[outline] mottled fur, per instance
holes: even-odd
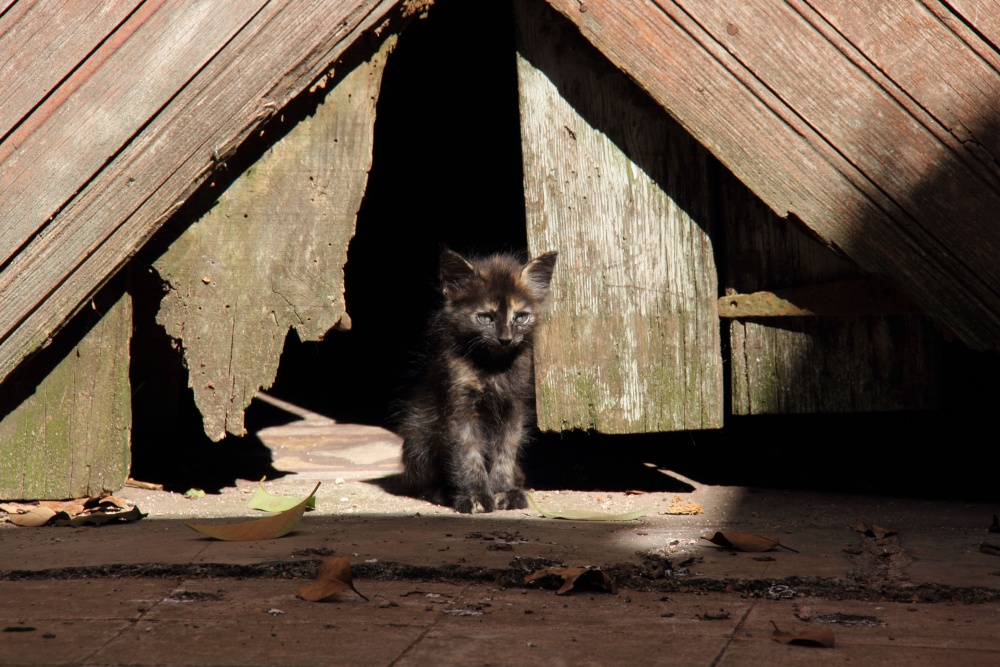
[[[467,259],[448,249],[441,256],[440,280],[443,304],[429,324],[431,351],[423,378],[407,402],[399,425],[403,443],[404,478],[412,492],[428,495],[434,501],[467,513],[524,508],[527,504],[518,458],[532,413],[533,379],[531,346],[557,257],[553,251],[524,264],[511,255],[500,254],[478,259]]]

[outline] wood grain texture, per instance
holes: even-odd
[[[709,235],[707,154],[696,142],[578,36],[569,24],[541,4],[516,3],[516,19],[524,172],[529,244],[533,253],[558,249],[560,255],[553,283],[548,319],[535,348],[539,427],[544,430],[590,429],[614,434],[722,427],[723,398],[716,274]]]
[[[300,339],[318,341],[345,317],[343,270],[371,165],[375,107],[385,61],[396,39],[390,38],[370,61],[357,67],[329,92],[314,114],[297,125],[219,196],[218,202],[203,218],[189,227],[153,265],[172,289],[163,299],[157,320],[182,346],[195,401],[203,416],[205,432],[212,439],[244,434],[243,413],[259,388],[272,386],[288,330],[295,327]]]
[[[940,337],[927,319],[915,314],[891,315],[739,318],[728,323],[731,412],[736,415],[835,412],[859,412],[940,408],[942,383]],[[763,290],[779,290],[813,284],[833,284],[858,277],[857,269],[805,232],[795,221],[780,219],[730,174],[724,173],[719,176],[719,226],[725,239],[722,273],[726,294],[746,294]]]
[[[42,135],[29,137],[9,158],[18,160],[15,168],[0,170],[7,185],[16,181],[19,188],[0,191],[0,206],[17,221],[4,231],[0,249],[13,258],[0,268],[0,298],[6,306],[0,313],[0,377],[6,376],[23,358],[42,345],[107,277],[115,272],[246,137],[320,77],[358,37],[385,21],[399,0],[338,0],[325,3],[269,2],[254,14],[244,2],[192,2],[171,3],[148,16],[136,14],[129,20],[142,21],[131,36],[38,128]],[[160,70],[173,81],[173,91],[156,106],[148,103],[163,87],[142,91]],[[129,125],[138,115],[122,101],[135,97],[137,105],[151,112],[137,124]],[[62,106],[77,104],[83,113],[76,118],[62,111]],[[75,136],[87,134],[104,137],[98,144]],[[398,25],[408,14],[401,8],[394,16]],[[105,104],[110,95],[118,96],[116,105]],[[133,82],[133,71],[143,74]]]
[[[780,216],[794,214],[829,244],[836,246],[869,273],[886,276],[930,314],[974,349],[995,349],[1000,341],[1000,273],[994,269],[1000,238],[993,221],[1000,199],[992,170],[981,158],[979,149],[953,134],[943,107],[956,93],[931,86],[920,94],[913,71],[894,82],[874,66],[862,64],[868,57],[803,2],[778,3],[725,1],[710,3],[663,0],[589,0],[583,13],[577,0],[548,0],[577,25],[584,36],[636,81]],[[995,69],[958,67],[956,71],[975,87],[988,82],[979,99],[991,98],[998,76]],[[975,136],[996,136],[1000,121],[990,106],[976,108],[986,116],[971,132]],[[910,64],[946,71],[934,58],[922,58]],[[878,25],[882,3],[867,4],[873,24]],[[945,95],[935,100],[906,99],[908,85],[914,95]],[[885,9],[923,11],[916,1]],[[972,111],[956,102],[952,116],[959,119]],[[899,31],[897,40],[903,49],[910,35]],[[879,31],[855,21],[859,30]],[[947,38],[935,31],[933,40]],[[926,110],[934,107],[941,118]]]
[[[57,499],[85,497],[123,488],[130,466],[131,395],[129,381],[129,344],[132,328],[131,299],[119,290],[119,297],[79,341],[68,348],[41,382],[0,419],[0,499]],[[81,313],[78,318],[93,320],[97,311]],[[17,392],[5,383],[4,392]],[[58,340],[53,348],[62,348]]]
[[[141,4],[139,0],[111,0],[99,3],[77,2],[66,3],[59,0],[43,0],[39,2],[20,2],[0,17],[0,109],[0,138],[4,138],[37,106],[49,97],[60,85],[107,37],[115,32],[121,22]]]

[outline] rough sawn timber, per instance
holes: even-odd
[[[542,4],[516,4],[517,47],[528,238],[532,254],[556,248],[559,252],[547,319],[535,346],[538,426],[544,430],[583,429],[619,433],[722,428],[723,391],[715,263],[709,233],[709,156],[691,137],[588,44],[563,19]]]
[[[313,115],[298,124],[224,191],[213,208],[183,233],[153,265],[171,289],[163,298],[157,320],[171,337],[181,342],[195,401],[203,417],[205,433],[214,441],[227,434],[244,435],[244,411],[259,388],[271,387],[289,328],[295,328],[301,341],[319,341],[334,325],[350,326],[345,313],[343,269],[371,166],[376,102],[385,61],[396,39],[391,36],[373,57],[346,75],[326,96]]]
[[[1000,348],[1000,271],[996,270],[1000,239],[995,220],[1000,201],[994,146],[1000,125],[996,52],[980,35],[996,33],[996,11],[982,12],[976,2],[955,3],[959,9],[931,0],[892,0],[886,3],[770,2],[667,0],[548,0],[615,64],[633,78],[778,215],[794,214],[829,244],[836,246],[869,273],[887,277],[925,311],[974,349]],[[958,19],[960,10],[965,21],[984,21],[981,34]]]
[[[394,6],[405,17],[422,3],[399,4],[398,0],[333,0],[321,3],[251,0],[145,2],[112,29],[0,143],[0,303],[0,379],[6,376],[23,358],[41,346],[113,274],[247,136],[320,77],[359,35],[384,23]],[[10,9],[25,21],[40,3],[24,12]],[[7,79],[20,69],[0,71]]]

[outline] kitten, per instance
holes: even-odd
[[[399,430],[403,438],[404,479],[412,491],[428,495],[433,502],[450,505],[460,512],[471,513],[528,507],[518,458],[533,411],[533,389],[532,342],[553,273],[557,252],[548,252],[525,264],[506,253],[469,260],[450,250],[443,251],[440,262],[440,287],[444,302],[429,324],[431,350],[424,376],[404,408]]]

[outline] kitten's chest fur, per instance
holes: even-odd
[[[442,307],[431,320],[427,333],[433,344],[423,378],[408,400],[400,425],[403,444],[404,475],[412,490],[465,512],[524,507],[523,476],[517,461],[532,411],[533,383],[531,347],[555,263],[555,253],[548,253],[525,264],[506,254],[470,260],[450,251],[444,251],[441,268]]]

